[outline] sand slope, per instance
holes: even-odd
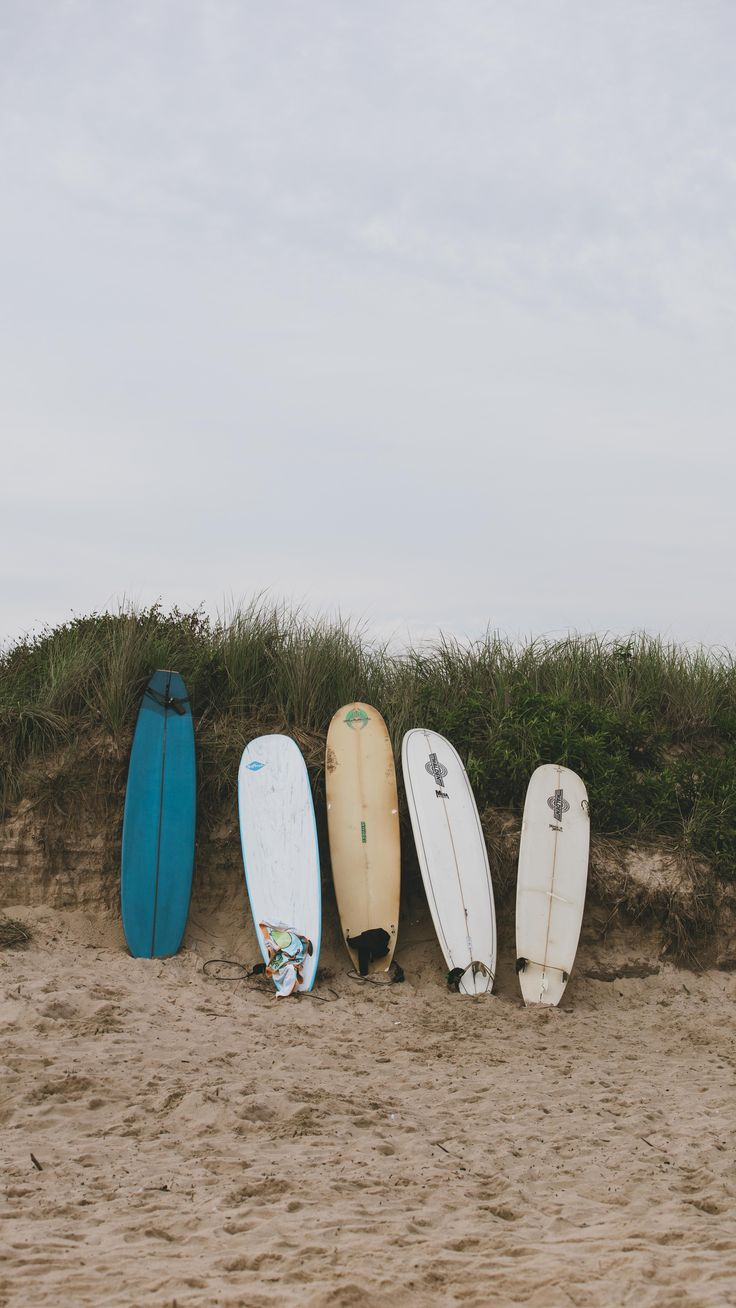
[[[118,922],[40,907],[21,911],[37,933],[28,949],[0,954],[2,1045],[2,1221],[6,1258],[0,1270],[0,1303],[7,1305],[273,1305],[286,1302],[338,1308],[386,1300],[404,1304],[677,1306],[736,1304],[734,974],[663,970],[652,976],[613,980],[585,978],[595,960],[582,956],[561,1010],[524,1010],[510,965],[500,971],[497,994],[476,1000],[448,995],[425,917],[407,925],[397,955],[408,971],[404,986],[363,987],[347,979],[337,950],[316,996],[276,1002],[257,984],[223,985],[202,976],[202,959],[220,953],[255,959],[255,950],[237,912],[191,924],[188,949],[171,961],[132,960],[124,952]]]

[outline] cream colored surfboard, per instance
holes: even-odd
[[[588,870],[590,827],[588,795],[582,779],[564,766],[547,764],[538,767],[530,779],[524,808],[519,855],[516,914],[517,970],[525,1004],[557,1005],[561,1000],[575,959],[584,911]]]
[[[383,717],[370,705],[358,702],[343,706],[332,718],[327,737],[326,760],[326,793],[330,854],[342,934],[346,944],[368,931],[385,930],[389,937],[387,954],[370,962],[369,972],[388,970],[394,955],[398,926],[400,891],[400,842],[397,789],[392,746]],[[355,968],[359,967],[357,951],[347,946]]]

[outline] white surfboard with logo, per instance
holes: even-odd
[[[497,939],[493,891],[486,847],[476,803],[463,763],[453,746],[439,734],[427,729],[412,729],[403,737],[402,764],[409,810],[420,868],[435,929],[450,973],[455,973],[460,993],[478,996],[491,990],[495,976]]]
[[[562,997],[575,959],[582,922],[587,882],[590,833],[589,805],[586,788],[580,777],[569,769],[556,765],[541,765],[533,774],[529,782],[523,815],[518,872],[516,912],[517,969],[525,1004],[557,1005]]]
[[[312,793],[304,759],[295,741],[278,733],[254,738],[243,751],[238,776],[239,817],[245,876],[257,939],[264,961],[268,962],[268,950],[258,923],[267,922],[274,926],[286,927],[311,941],[313,953],[305,958],[301,990],[311,990],[317,969],[321,935],[321,888],[319,854]]]

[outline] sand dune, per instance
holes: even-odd
[[[29,948],[0,954],[3,1038],[2,1124],[4,1262],[0,1282],[3,1305],[267,1305],[288,1302],[337,1308],[386,1300],[435,1305],[714,1305],[736,1304],[734,975],[650,969],[585,943],[562,1010],[525,1010],[520,1004],[508,937],[495,995],[478,1000],[446,993],[440,956],[422,909],[404,923],[399,958],[406,969],[406,983],[384,988],[353,983],[334,938],[325,944],[322,980],[315,996],[275,1003],[262,983],[221,984],[202,975],[202,960],[217,955],[254,960],[255,946],[239,905],[208,914],[196,907],[184,952],[170,961],[139,961],[126,956],[118,920],[41,907],[21,910],[36,932]]]

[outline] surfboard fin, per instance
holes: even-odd
[[[447,977],[448,989],[454,992],[459,992],[460,983],[467,974],[472,972],[474,979],[479,973],[485,976],[490,977],[492,985],[495,978],[493,973],[485,963],[479,960],[474,960],[469,964],[467,968],[457,967],[451,970]]]
[[[547,963],[538,963],[525,958],[518,958],[516,962],[516,971],[517,975],[524,971],[528,963],[532,962],[534,966],[539,967],[543,973],[550,971],[555,971],[560,973],[565,984],[569,979],[569,973],[560,967]]]

